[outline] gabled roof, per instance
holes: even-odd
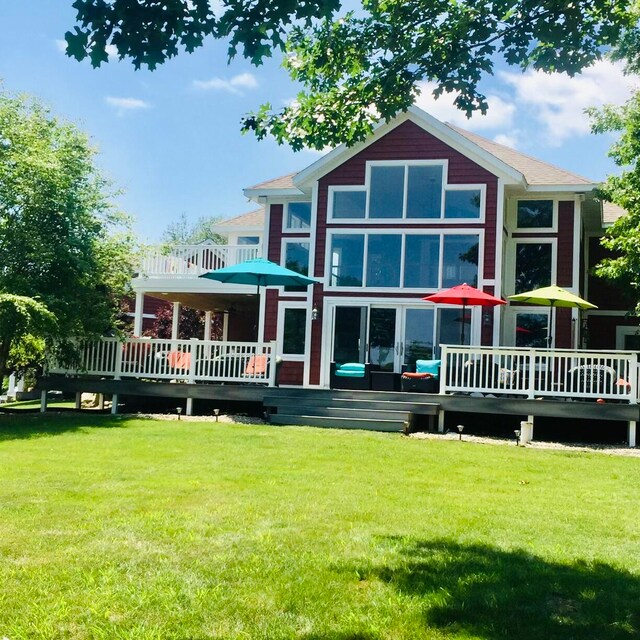
[[[302,193],[294,184],[293,179],[298,173],[291,173],[271,180],[266,181],[244,189],[245,196],[249,198],[267,195],[301,195]]]
[[[520,172],[524,177],[529,186],[547,186],[570,185],[595,187],[594,182],[582,176],[567,171],[549,163],[545,162],[493,141],[448,123],[446,123],[448,127],[460,134],[489,153]]]
[[[364,142],[350,148],[341,145],[301,171],[257,184],[244,190],[246,197],[300,195],[312,182],[355,155],[370,144],[385,135],[399,124],[407,120],[411,120],[496,175],[501,175],[507,184],[521,185],[533,191],[559,191],[563,190],[588,192],[597,185],[592,181],[586,178],[492,141],[453,125],[441,122],[417,107],[411,107],[407,112],[398,116],[389,123],[379,123],[372,136]]]
[[[619,218],[627,214],[626,210],[619,206],[610,202],[602,201],[602,223],[604,227],[608,226],[615,222]]]
[[[214,225],[217,227],[247,227],[262,226],[264,222],[264,207],[260,207],[259,209],[224,220]]]

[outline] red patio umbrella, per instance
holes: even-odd
[[[464,319],[466,306],[495,306],[503,304],[507,304],[506,301],[484,292],[464,283],[428,296],[424,297],[423,300],[435,303],[439,303],[457,305],[462,305],[463,308],[462,315]],[[465,322],[461,323],[461,338],[459,342],[464,343],[464,332]]]

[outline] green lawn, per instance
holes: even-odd
[[[387,434],[312,429],[143,420],[103,416],[0,416],[0,639],[71,638],[202,640],[206,638],[363,640],[419,638],[512,638],[520,640],[640,638],[640,459],[443,441],[420,441]]]

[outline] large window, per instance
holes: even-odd
[[[439,279],[440,251],[440,235],[406,235],[405,240],[405,261],[403,287],[408,288],[438,289]]]
[[[446,161],[416,161],[412,162],[368,163],[367,177],[365,186],[332,186],[329,190],[329,219],[337,221],[367,219],[380,222],[387,220],[404,220],[411,221],[447,219],[454,220],[479,220],[483,215],[485,195],[485,186],[476,184],[460,185],[446,185]]]
[[[479,247],[479,235],[441,234],[407,234],[364,232],[355,234],[337,233],[329,234],[330,252],[330,287],[409,288],[429,291],[466,282],[475,286],[478,281]]]
[[[401,235],[377,234],[369,234],[367,246],[367,264],[366,287],[400,287],[401,256],[401,247],[402,239]]]
[[[523,229],[551,229],[554,225],[554,200],[517,200],[517,227]]]
[[[298,241],[284,240],[284,266],[289,269],[305,276],[309,275],[309,253],[310,243],[307,241]],[[284,291],[299,291],[303,292],[307,291],[307,287],[291,286],[287,286]]]
[[[478,280],[479,239],[477,235],[446,235],[443,241],[443,260],[442,287],[449,287],[465,283],[476,287]]]
[[[364,235],[357,234],[337,234],[332,236],[331,253],[331,271],[330,278],[331,286],[344,287],[359,287],[363,286],[364,240]]]
[[[538,242],[526,243],[520,242],[516,244],[515,269],[515,294],[521,293],[541,287],[547,286],[552,283],[553,271],[552,265],[553,255],[553,245],[549,242]]]
[[[311,202],[291,202],[287,204],[284,227],[285,230],[297,230],[310,228],[311,216]]]

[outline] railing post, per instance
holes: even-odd
[[[269,343],[270,347],[270,352],[268,358],[268,362],[270,363],[269,370],[269,374],[268,387],[276,387],[276,370],[277,366],[276,362],[277,350],[277,342],[274,340]]]
[[[442,395],[446,395],[447,377],[447,372],[448,350],[447,346],[443,345],[441,348],[441,356],[440,379],[440,389],[439,393]]]
[[[535,373],[536,375],[535,366],[535,350],[532,349],[529,354],[529,368],[528,391],[527,399],[535,399]]]
[[[190,356],[189,361],[189,365],[188,382],[192,384],[195,383],[196,373],[196,365],[198,349],[198,338],[191,338],[189,345],[189,352]]]
[[[639,374],[638,365],[638,357],[636,353],[633,353],[630,358],[629,366],[630,368],[630,387],[629,392],[630,396],[629,400],[630,404],[638,404],[638,378]]]
[[[127,342],[121,343],[117,340],[115,343],[116,351],[115,357],[115,361],[114,380],[121,380],[122,365],[123,351]]]

